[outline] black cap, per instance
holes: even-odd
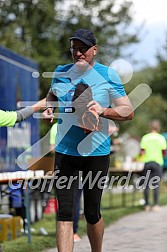
[[[90,46],[96,45],[96,39],[94,35],[90,30],[84,29],[79,29],[76,31],[75,32],[70,39],[70,41],[74,39],[80,40],[81,41],[87,45]]]

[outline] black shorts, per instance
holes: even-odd
[[[84,205],[84,212],[86,219],[90,224],[94,224],[98,222],[101,217],[100,210],[100,205],[103,188],[107,174],[108,170],[109,162],[109,155],[101,156],[90,156],[86,157],[78,156],[72,156],[59,153],[56,152],[55,159],[55,184],[56,194],[58,201],[58,211],[57,216],[58,220],[63,221],[73,221],[76,205],[77,189],[83,187]]]

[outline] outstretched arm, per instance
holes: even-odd
[[[13,126],[16,124],[14,123],[20,122],[24,120],[28,117],[32,115],[32,114],[40,109],[42,109],[46,107],[46,98],[44,98],[33,105],[19,110],[17,111],[6,111],[0,110],[0,127],[6,126],[7,127]]]
[[[25,108],[21,109],[17,111],[16,110],[17,116],[16,122],[19,122],[24,120],[30,116],[35,112],[36,112],[41,109],[44,109],[46,105],[46,98],[45,98],[41,100],[31,106],[29,106]]]
[[[44,109],[46,106],[46,98],[43,99],[38,101],[38,102],[31,106],[34,112],[37,112],[39,110],[44,110]]]

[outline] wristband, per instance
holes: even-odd
[[[51,108],[53,113],[54,113],[54,112],[56,108],[57,107],[53,107],[49,106],[45,108],[44,111],[45,111],[50,108]]]

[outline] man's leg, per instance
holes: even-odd
[[[104,227],[103,220],[102,217],[97,223],[93,225],[88,223],[87,224],[87,233],[91,246],[92,252],[102,252],[102,243],[104,231]]]
[[[145,203],[145,211],[150,211],[149,193],[149,184],[151,177],[151,171],[152,173],[150,163],[146,163],[142,172],[142,176],[144,176],[146,181],[147,182],[144,182],[142,186],[143,190],[143,192]]]
[[[80,241],[81,239],[78,234],[78,224],[80,217],[80,203],[82,191],[82,189],[78,189],[77,192],[76,206],[74,218],[73,225],[74,238],[74,242]]]
[[[153,189],[154,205],[155,206],[157,206],[159,203],[159,196],[160,182],[162,174],[162,168],[158,163],[154,162],[152,162],[152,179],[155,178],[156,178],[156,182],[154,182],[153,187],[154,187]]]
[[[149,187],[148,184],[144,190],[144,196],[145,202],[145,206],[148,206],[149,204]]]
[[[72,252],[73,250],[73,222],[67,221],[58,221],[57,224],[56,234],[57,240],[57,247],[59,252]]]
[[[55,190],[56,196],[58,200],[57,223],[57,228],[56,235],[58,252],[72,252],[73,250],[73,224],[74,214],[76,206],[76,201],[78,185],[78,177],[79,171],[75,169],[80,161],[81,160],[76,157],[74,157],[57,153],[56,152],[55,161],[55,172],[57,176],[55,180]]]
[[[87,233],[90,243],[92,252],[101,252],[102,250],[102,243],[104,230],[103,219],[101,218],[100,207],[101,200],[104,184],[108,169],[109,160],[109,156],[107,154],[106,156],[94,157],[89,157],[85,159],[83,174],[83,182],[85,182],[83,189],[84,193],[84,210],[85,216],[87,223]],[[87,176],[89,172],[89,177],[86,181],[85,179]],[[104,181],[100,184],[99,181]]]

